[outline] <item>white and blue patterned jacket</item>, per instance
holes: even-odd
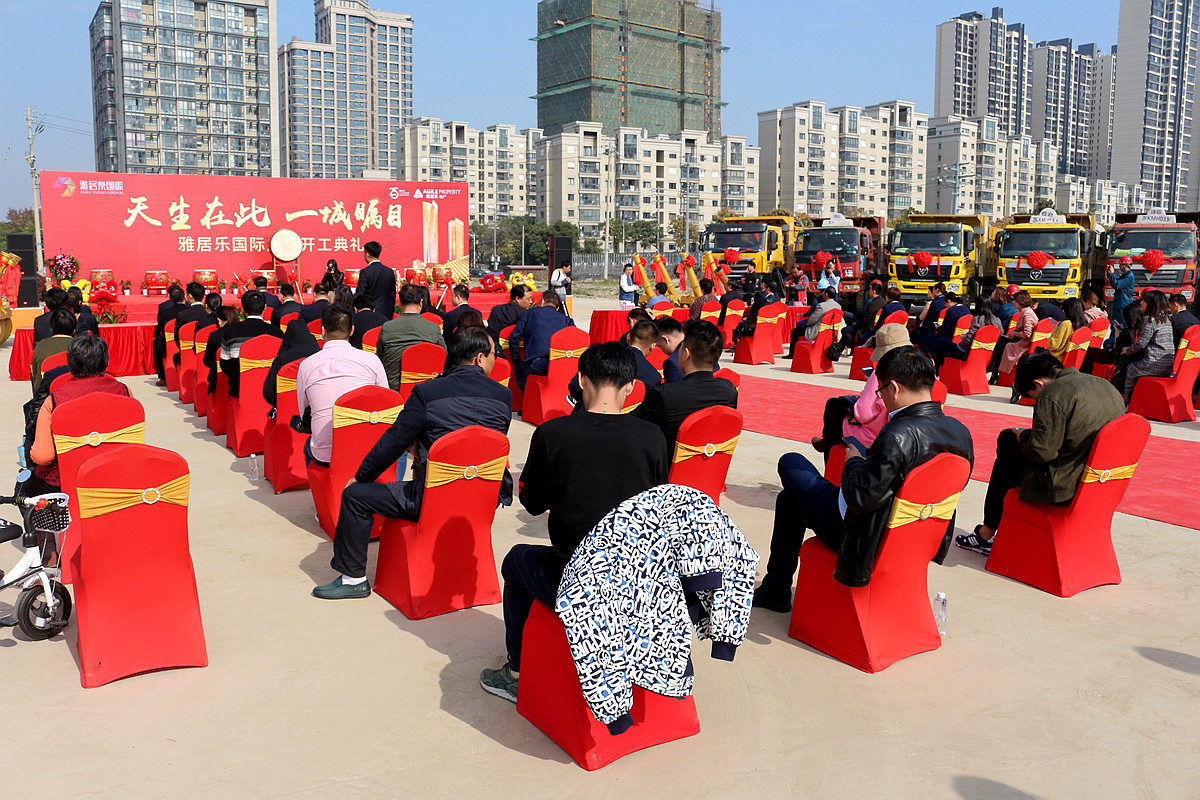
[[[712,657],[730,661],[746,634],[759,556],[730,518],[703,493],[680,485],[660,485],[634,496],[606,515],[579,545],[565,570],[558,589],[556,612],[564,624],[585,698],[594,715],[616,735],[630,727],[633,684],[662,695],[682,698],[692,693],[691,649],[693,621],[699,638],[713,640]]]

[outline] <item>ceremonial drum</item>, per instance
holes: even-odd
[[[268,289],[273,291],[277,287],[276,274],[275,270],[259,269],[253,269],[251,272],[251,287],[253,287],[253,280],[259,276],[265,277],[268,285]]]
[[[219,281],[216,270],[210,269],[194,270],[192,281],[201,284],[207,291],[214,291],[217,289]]]
[[[167,270],[145,270],[143,285],[148,290],[166,293],[170,280]]]
[[[90,271],[89,279],[94,283],[101,281],[111,282],[114,281],[114,274],[112,269],[96,269]]]
[[[277,262],[295,262],[301,254],[303,249],[301,237],[293,231],[288,229],[279,229],[272,234],[269,240],[268,249]]]
[[[434,267],[431,269],[432,275],[432,283],[435,285],[446,285],[452,283],[452,279],[451,270],[447,267]]]

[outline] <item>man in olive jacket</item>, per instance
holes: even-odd
[[[996,455],[984,504],[984,520],[973,532],[956,538],[959,547],[989,555],[994,534],[1000,525],[1005,496],[1010,489],[1020,487],[1019,497],[1024,502],[1067,505],[1074,497],[1095,437],[1102,427],[1126,413],[1122,395],[1107,381],[1063,366],[1059,360],[1044,350],[1021,357],[1016,369],[1015,386],[1022,395],[1035,398],[1032,427],[1028,429],[1005,429],[998,437]]]
[[[779,469],[783,490],[778,497],[767,572],[754,597],[753,606],[784,612],[791,610],[792,580],[798,564],[798,553],[807,528],[838,555],[833,578],[850,587],[868,584],[895,496],[912,470],[941,453],[953,453],[973,463],[973,447],[970,433],[962,423],[944,415],[940,404],[930,397],[937,376],[932,359],[912,346],[904,346],[886,353],[876,367],[880,394],[891,418],[865,453],[849,444],[840,488],[831,483],[802,455],[794,452],[781,457]],[[954,523],[949,524],[936,560],[939,564],[949,547]]]

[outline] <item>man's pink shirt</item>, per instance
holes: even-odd
[[[310,406],[312,410],[310,449],[313,457],[323,462],[330,462],[332,453],[332,424],[333,406],[340,397],[351,390],[370,385],[388,388],[386,373],[380,359],[374,354],[356,349],[347,340],[327,340],[321,351],[303,360],[297,375],[297,399],[301,415]]]

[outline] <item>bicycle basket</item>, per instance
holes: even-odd
[[[46,503],[43,508],[31,508],[29,514],[29,527],[39,532],[58,535],[66,531],[71,523],[71,518],[66,495],[51,495],[47,498],[52,498],[60,502]]]

